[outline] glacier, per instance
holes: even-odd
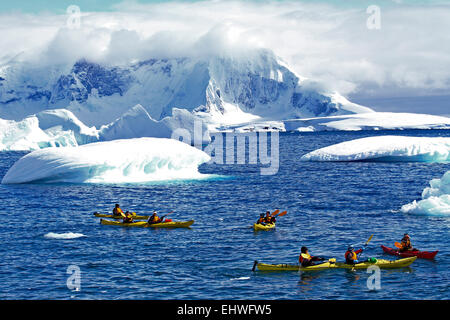
[[[386,161],[391,162],[400,161],[423,162],[450,162],[450,138],[438,137],[420,137],[398,136],[389,135],[385,136],[367,137],[344,142],[319,149],[302,156],[300,161]]]
[[[210,157],[202,151],[174,139],[158,138],[136,138],[92,143],[76,147],[58,148],[54,147],[37,150],[30,153],[19,159],[8,171],[2,180],[2,184],[41,183],[142,183],[148,182],[185,179],[199,179],[209,177],[198,172],[198,165],[210,161]]]
[[[402,206],[401,211],[405,213],[409,213],[418,215],[441,216],[447,217],[450,216],[450,171],[448,171],[439,179],[433,179],[429,182],[430,186],[424,189],[422,193],[422,199],[418,201],[415,200],[411,203]]]

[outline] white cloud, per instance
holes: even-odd
[[[241,54],[253,47],[267,47],[288,62],[299,75],[323,81],[330,87],[347,94],[351,93],[384,95],[391,94],[397,90],[408,94],[444,92],[450,89],[450,10],[450,6],[431,6],[413,7],[405,4],[381,8],[381,30],[367,30],[366,25],[367,14],[365,9],[342,9],[330,5],[295,2],[262,2],[206,1],[191,3],[164,3],[144,5],[129,1],[116,6],[116,12],[83,13],[80,29],[68,30],[66,26],[67,15],[18,15],[0,16],[0,50],[6,58],[23,51],[22,59],[51,63],[70,62],[81,57],[114,63],[123,63],[135,59],[228,53]]]

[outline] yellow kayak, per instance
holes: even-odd
[[[123,218],[121,215],[117,216],[110,214],[103,214],[95,212],[94,215],[95,217],[104,218],[120,219],[124,219]],[[149,216],[137,215],[133,215],[133,219],[138,220],[147,220],[151,217]]]
[[[319,264],[311,266],[305,267],[301,267],[296,264],[271,264],[259,263],[255,260],[254,268],[257,267],[261,271],[311,271],[315,270],[338,269],[366,269],[371,266],[375,265],[381,268],[399,268],[406,267],[412,264],[418,257],[410,257],[408,258],[393,260],[377,259],[377,262],[373,263],[365,262],[353,265],[348,264],[339,262],[326,262]]]
[[[266,230],[270,230],[275,228],[275,223],[265,225],[261,224],[256,224],[256,222],[253,226],[253,228],[255,231]]]
[[[113,225],[129,227],[141,227],[162,228],[187,228],[191,226],[194,222],[194,220],[187,221],[181,222],[175,222],[175,221],[159,223],[155,224],[148,224],[148,223],[144,221],[140,221],[136,222],[126,223],[119,221],[114,221],[102,219],[100,219],[100,223],[104,225]]]

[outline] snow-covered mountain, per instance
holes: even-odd
[[[309,81],[298,76],[269,50],[258,50],[245,57],[222,56],[194,58],[150,59],[120,66],[105,65],[83,60],[78,61],[72,66],[63,66],[59,65],[42,67],[21,63],[14,63],[0,68],[0,118],[16,121],[44,110],[64,108],[69,110],[85,124],[99,126],[113,122],[132,107],[141,104],[153,120],[159,120],[172,115],[173,108],[184,109],[200,116],[209,123],[222,124],[231,124],[257,119],[279,120],[283,119],[337,115],[368,112],[373,110],[352,103],[335,93],[322,92]]]
[[[368,108],[352,103],[336,92],[328,92],[315,82],[298,76],[281,60],[268,50],[256,50],[248,54],[164,59],[152,59],[116,66],[81,60],[71,65],[49,65],[43,66],[22,62],[13,62],[0,66],[0,150],[30,150],[52,146],[74,146],[100,141],[145,137],[174,138],[188,136],[197,146],[212,141],[208,132],[221,131],[247,132],[252,131],[296,131],[393,129],[412,128],[450,128],[450,118],[444,117],[409,114],[378,113]]]

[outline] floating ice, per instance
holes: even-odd
[[[401,211],[405,213],[409,213],[422,215],[443,216],[450,216],[450,171],[447,171],[442,177],[441,179],[434,179],[430,181],[430,187],[425,188],[422,193],[422,200],[416,201],[415,199],[412,203],[402,206]]]
[[[322,148],[309,153],[301,157],[301,161],[385,161],[389,162],[402,161],[425,162],[446,162],[450,161],[450,138],[432,137],[383,136],[377,136],[352,140]]]
[[[89,128],[76,118],[69,110],[62,109],[44,111],[28,117],[20,121],[6,120],[0,119],[0,151],[20,151],[18,150],[29,151],[49,147],[55,147],[78,146],[76,145],[92,142],[98,140],[98,134],[95,127]]]
[[[331,131],[336,130],[349,131],[372,130],[392,130],[415,129],[450,129],[450,117],[423,114],[382,112],[367,112],[361,113],[344,115],[309,118],[283,120],[284,124],[287,131],[304,131],[304,128],[313,128],[307,131]]]
[[[21,158],[11,167],[2,180],[3,184],[22,183],[55,183],[59,182],[82,183],[130,183],[158,181],[176,179],[193,179],[206,177],[198,172],[199,165],[210,160],[209,156],[202,151],[176,140],[161,138],[137,138],[93,143],[77,147],[65,148],[48,148],[35,151]]]
[[[125,113],[113,122],[107,125],[102,126],[99,131],[99,136],[100,140],[107,141],[111,140],[122,139],[146,137],[171,138],[174,132],[178,129],[183,129],[187,131],[191,137],[192,143],[195,136],[199,134],[199,143],[209,143],[211,139],[206,126],[200,118],[198,118],[186,110],[174,108],[172,110],[172,116],[166,117],[160,121],[154,120],[142,106],[138,104]],[[195,128],[196,124],[200,127]],[[198,134],[196,133],[197,128]]]
[[[70,232],[64,233],[58,233],[50,232],[44,235],[45,238],[54,239],[74,239],[82,237],[85,237],[85,235],[81,233],[74,233]]]

